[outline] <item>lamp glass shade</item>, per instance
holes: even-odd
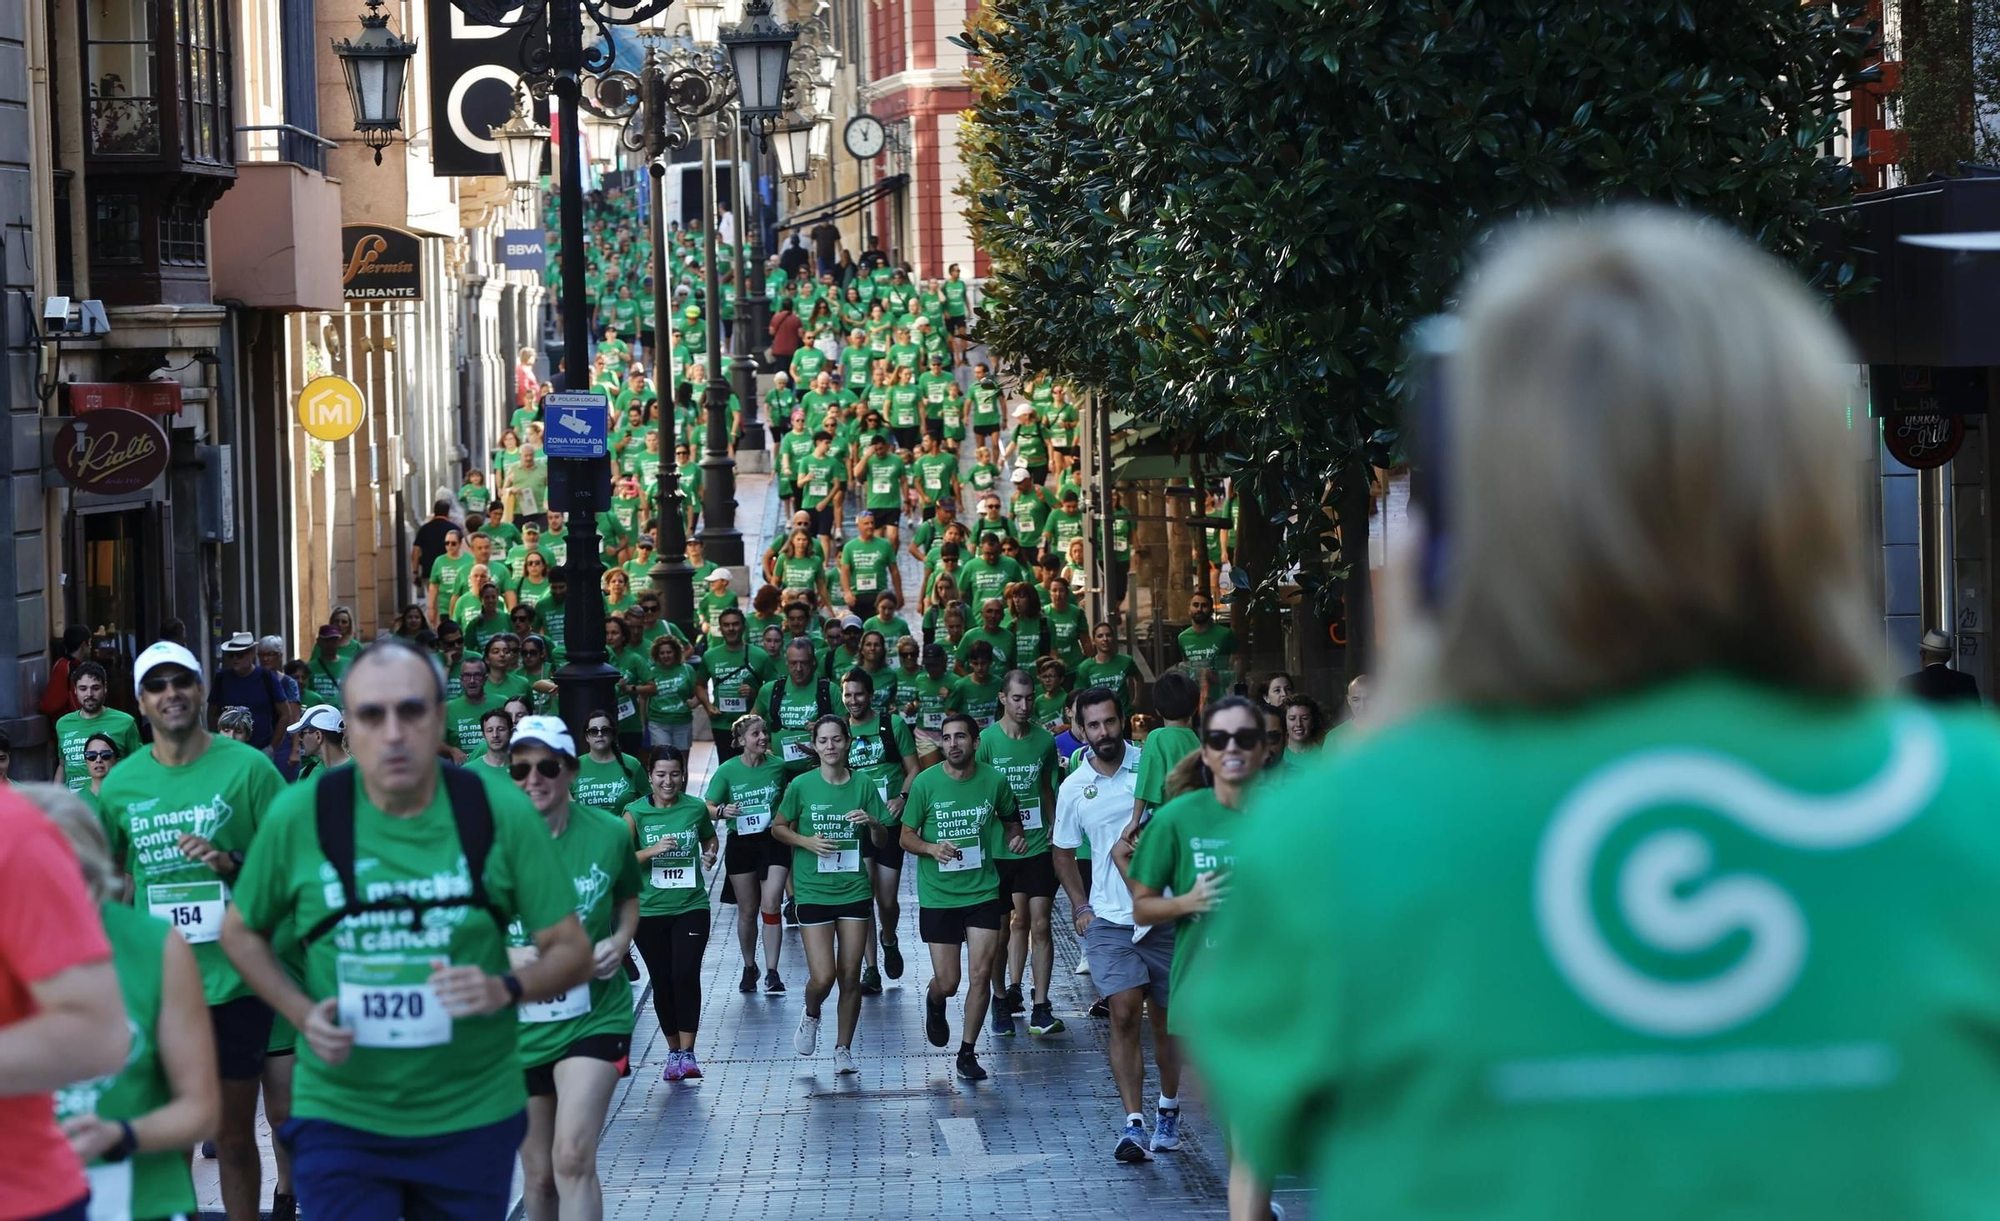
[[[784,92],[795,30],[778,24],[765,13],[755,13],[740,25],[728,31],[723,39],[738,86],[742,114],[746,118],[774,118],[785,109]]]
[[[810,140],[810,154],[813,161],[824,161],[829,154],[832,123],[830,115],[823,114],[812,125]]]
[[[744,0],[722,0],[721,7],[721,24],[733,26],[741,23],[744,18]]]
[[[361,37],[331,42],[332,51],[340,58],[358,133],[370,134],[399,130],[401,126],[402,94],[409,59],[416,53],[417,45],[388,30],[386,17],[376,10],[362,18]],[[371,11],[379,9],[379,4],[371,4]]]
[[[718,42],[722,20],[722,6],[718,0],[685,0],[685,10],[690,30],[691,41],[698,47],[712,47]]]
[[[504,173],[509,183],[518,188],[533,185],[538,178],[542,153],[548,142],[547,130],[526,122],[511,122],[507,125],[493,128],[491,134],[498,145]]]
[[[789,178],[804,177],[810,173],[811,136],[813,124],[795,122],[783,125],[774,133],[775,149],[781,176]]]
[[[832,111],[833,88],[830,83],[816,83],[812,88],[813,109],[816,114],[823,115],[830,115]]]

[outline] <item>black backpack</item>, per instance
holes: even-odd
[[[771,700],[767,708],[767,720],[774,734],[782,728],[779,722],[779,710],[783,704],[788,690],[789,679],[788,674],[780,674],[776,681]],[[831,714],[835,711],[831,697],[829,679],[822,677],[816,681],[815,695],[816,699],[815,718]]]
[[[337,927],[347,916],[377,911],[410,910],[413,924],[420,924],[425,912],[435,908],[472,907],[486,911],[504,936],[511,921],[493,904],[485,889],[483,872],[495,840],[494,819],[483,783],[470,771],[450,765],[443,766],[443,780],[471,883],[471,895],[437,899],[418,899],[399,894],[367,902],[360,901],[356,882],[354,801],[357,772],[351,763],[327,771],[319,778],[315,792],[315,825],[321,852],[337,873],[343,896],[343,907],[326,915],[301,937],[307,947]]]

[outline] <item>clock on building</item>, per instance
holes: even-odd
[[[871,115],[863,114],[851,119],[844,130],[844,143],[850,154],[857,159],[870,159],[880,154],[886,143],[886,132],[882,123]]]

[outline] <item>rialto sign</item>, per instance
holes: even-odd
[[[348,300],[419,300],[423,299],[422,240],[417,234],[390,226],[375,224],[349,224],[342,227],[343,257],[343,297]]]
[[[167,468],[169,456],[168,438],[158,422],[145,414],[118,408],[105,408],[66,420],[56,432],[53,454],[55,464],[63,479],[79,491],[108,495],[127,495],[151,486]]]

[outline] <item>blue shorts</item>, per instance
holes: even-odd
[[[493,1124],[435,1136],[397,1137],[378,1135],[327,1120],[294,1118],[283,1125],[279,1135],[291,1152],[294,1178],[301,1214],[318,1221],[372,1221],[400,1217],[407,1221],[503,1221],[508,1214],[515,1156],[528,1127],[525,1110]]]

